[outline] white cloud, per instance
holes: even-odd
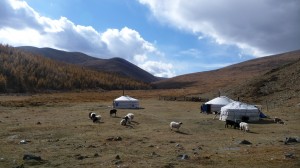
[[[299,49],[300,47],[300,1],[296,0],[263,0],[229,0],[231,1],[223,0],[214,1],[200,0],[163,0],[139,0],[140,3],[148,6],[152,12],[153,16],[155,17],[161,22],[169,24],[179,29],[183,29],[202,36],[212,37],[218,44],[223,44],[236,45],[246,53],[258,56],[263,56],[266,54],[272,54]]]
[[[144,67],[151,73],[158,76],[170,77],[176,75],[171,72],[172,65],[158,61],[154,61],[159,59],[163,54],[151,43],[143,39],[140,34],[136,31],[127,27],[122,28],[121,30],[115,29],[108,29],[104,32],[99,32],[90,26],[77,25],[64,16],[57,20],[42,16],[33,9],[23,0],[0,0],[0,43],[7,44],[14,46],[20,46],[24,45],[28,46],[45,47],[50,47],[70,51],[79,51],[94,56],[98,56],[103,58],[114,57],[121,57],[136,64],[142,68]],[[150,67],[154,64],[161,66],[162,67],[156,68]]]
[[[27,28],[22,30],[18,30],[10,28],[3,28],[1,29],[0,30],[0,36],[1,38],[0,43],[8,44],[23,45],[26,43],[27,44],[36,45],[45,44],[45,42],[48,43],[42,39],[39,32],[34,29]],[[25,32],[27,33],[24,33]]]
[[[154,46],[154,45],[147,41],[143,39],[137,31],[125,27],[119,31],[118,29],[109,29],[104,32],[101,37],[102,41],[106,44],[108,49],[111,53],[113,55],[117,56],[121,56],[129,60],[134,60],[135,55],[141,55],[149,53],[155,53],[155,54],[159,53]]]
[[[7,0],[2,0],[0,3],[0,43],[9,44],[14,46],[27,45],[39,47],[51,47],[64,50],[71,51],[79,51],[84,52],[88,54],[96,55],[100,53],[105,55],[107,50],[105,44],[101,39],[101,35],[95,30],[91,26],[86,26],[76,25],[65,17],[61,17],[60,19],[56,20],[41,16],[29,6],[25,1]]]
[[[179,55],[188,56],[189,57],[200,58],[200,57],[202,54],[202,52],[197,49],[193,48],[190,49],[182,51],[179,52]]]
[[[120,56],[134,63],[143,69],[157,76],[162,77],[171,77],[175,76],[175,74],[172,69],[173,69],[173,65],[169,63],[169,64],[157,60],[163,56],[163,54],[157,50],[153,44],[143,39],[137,31],[125,27],[119,31],[118,29],[109,29],[104,32],[101,37],[103,42],[105,43],[111,55],[116,56]]]
[[[165,63],[157,61],[148,61],[140,65],[142,68],[151,73],[155,73],[157,75],[155,76],[164,77],[171,77],[175,76],[175,73],[173,69],[173,65],[169,63]]]
[[[134,61],[140,63],[144,62],[149,58],[145,55],[138,55],[138,54],[134,56]]]

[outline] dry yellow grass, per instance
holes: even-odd
[[[18,96],[0,96],[0,141],[0,167],[14,167],[22,164],[26,167],[149,167],[262,167],[299,167],[300,148],[298,143],[284,146],[283,140],[287,137],[299,137],[300,133],[299,121],[300,117],[299,108],[295,107],[283,108],[278,109],[274,108],[265,113],[271,116],[277,116],[283,118],[287,124],[281,125],[268,122],[250,124],[251,133],[247,133],[237,130],[224,127],[224,123],[218,120],[213,120],[213,115],[207,115],[199,113],[199,103],[193,102],[159,101],[157,96],[164,93],[157,91],[132,91],[126,93],[140,99],[140,104],[144,109],[134,110],[119,109],[116,118],[109,116],[109,109],[112,99],[120,95],[120,91],[101,93],[86,92],[80,93],[64,93]],[[130,112],[134,113],[135,117],[131,127],[126,127],[119,124],[121,117]],[[45,161],[39,164],[23,161],[23,154],[34,154],[42,157]],[[94,123],[87,118],[90,111],[101,114],[103,119],[101,123]],[[169,124],[172,120],[184,122],[179,132],[170,131]],[[238,143],[243,140],[249,140],[253,145],[242,145]],[[183,160],[177,157],[182,154],[188,155],[189,159]],[[121,141],[107,140],[112,137],[122,137]],[[295,158],[285,158],[285,154],[292,153]],[[31,141],[26,144],[18,144],[23,139]],[[121,159],[115,159],[118,154]]]

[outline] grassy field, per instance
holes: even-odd
[[[141,92],[133,91],[128,94],[140,100],[140,105],[144,108],[137,110],[118,109],[117,117],[109,117],[109,110],[113,99],[119,96],[120,92],[111,92],[99,93],[89,92],[44,94],[34,95],[0,95],[0,167],[14,167],[22,165],[26,167],[164,167],[168,168],[175,167],[283,167],[300,167],[300,143],[284,144],[285,137],[300,137],[300,107],[293,107],[269,108],[266,114],[272,117],[277,116],[283,119],[287,123],[284,125],[272,123],[268,119],[255,123],[250,123],[250,132],[246,133],[232,128],[224,128],[224,122],[220,121],[213,116],[200,113],[200,102],[164,101],[158,100],[158,95],[162,93],[147,91]],[[135,113],[134,122],[129,126],[121,126],[119,122],[128,112]],[[88,113],[92,111],[102,115],[102,121],[94,124],[88,117]],[[171,131],[168,124],[172,121],[180,121],[184,123],[179,131]],[[43,160],[39,162],[35,161],[23,161],[24,154],[29,154],[40,156]],[[243,140],[251,141],[251,145],[239,144]],[[20,144],[20,140],[28,140],[27,144]],[[188,159],[182,159],[182,155],[187,155]],[[284,156],[289,154],[293,156],[291,158]]]

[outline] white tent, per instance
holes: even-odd
[[[206,107],[205,111],[208,112],[220,112],[221,108],[222,107],[232,102],[233,102],[233,100],[225,96],[219,96],[221,97],[217,97],[205,103]]]
[[[242,121],[242,118],[245,117],[249,119],[248,121],[250,122],[257,121],[260,119],[260,112],[258,108],[253,105],[251,105],[244,103],[236,101],[230,103],[225,106],[221,108],[220,118],[219,119],[223,121],[230,120],[234,121],[238,120]]]
[[[135,109],[139,108],[139,100],[136,99],[129,96],[122,96],[118,98],[116,98],[113,102],[113,107],[116,108],[131,109]]]

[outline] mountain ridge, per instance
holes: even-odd
[[[19,93],[34,92],[57,91],[91,90],[115,90],[126,89],[130,90],[139,89],[151,89],[151,85],[140,81],[133,80],[130,78],[126,78],[116,74],[112,73],[100,72],[76,65],[54,60],[37,54],[33,54],[19,49],[8,46],[0,45],[0,93]]]
[[[259,91],[260,86],[267,85],[268,81],[273,79],[264,75],[285,67],[289,67],[288,65],[298,61],[300,58],[300,50],[298,50],[289,52],[258,58],[238,63],[222,68],[214,70],[202,72],[197,72],[178,76],[171,78],[158,80],[151,83],[152,89],[160,89],[164,90],[173,89],[183,89],[185,95],[196,95],[216,93],[218,91],[225,91],[235,96],[240,95],[246,98],[248,94],[248,100],[252,101],[262,95],[256,95],[254,90]],[[91,57],[82,57],[83,62],[78,62],[75,64],[81,66],[100,71],[104,71],[105,68],[118,70],[120,75],[121,74],[125,76],[127,71],[121,71],[117,69],[123,66],[127,68],[129,72],[136,72],[132,70],[133,64],[123,59],[119,58],[104,59],[102,60]],[[257,88],[247,92],[248,93],[243,92],[243,88],[253,88],[253,85]],[[293,76],[293,74],[286,73],[287,77]],[[290,68],[289,71],[293,71],[295,69]],[[235,91],[235,88],[240,88],[239,90]],[[279,79],[284,80],[284,77]],[[139,75],[133,74],[137,77]],[[295,90],[296,87],[291,88]],[[139,78],[143,78],[143,75]],[[258,84],[252,84],[256,82]]]
[[[69,52],[61,50],[50,48],[41,48],[29,46],[21,46],[16,48],[32,53],[41,55],[51,59],[63,62],[82,66],[91,69],[99,71],[109,72],[116,73],[120,75],[144,82],[149,83],[154,82],[160,80],[160,78],[156,77],[148,72],[142,69],[126,60],[121,58],[117,58],[105,59],[93,57],[83,53],[79,52]]]
[[[282,65],[290,63],[295,61],[300,58],[300,50],[298,50],[289,52],[270,56],[254,59],[239,63],[235,64],[222,68],[214,70],[202,72],[198,72],[179,76],[159,81],[153,83],[154,87],[158,89],[175,89],[184,88],[197,89],[201,92],[208,92],[214,90],[218,88],[223,88],[229,85],[234,85],[246,80],[251,80],[253,77],[261,75],[269,71]]]

